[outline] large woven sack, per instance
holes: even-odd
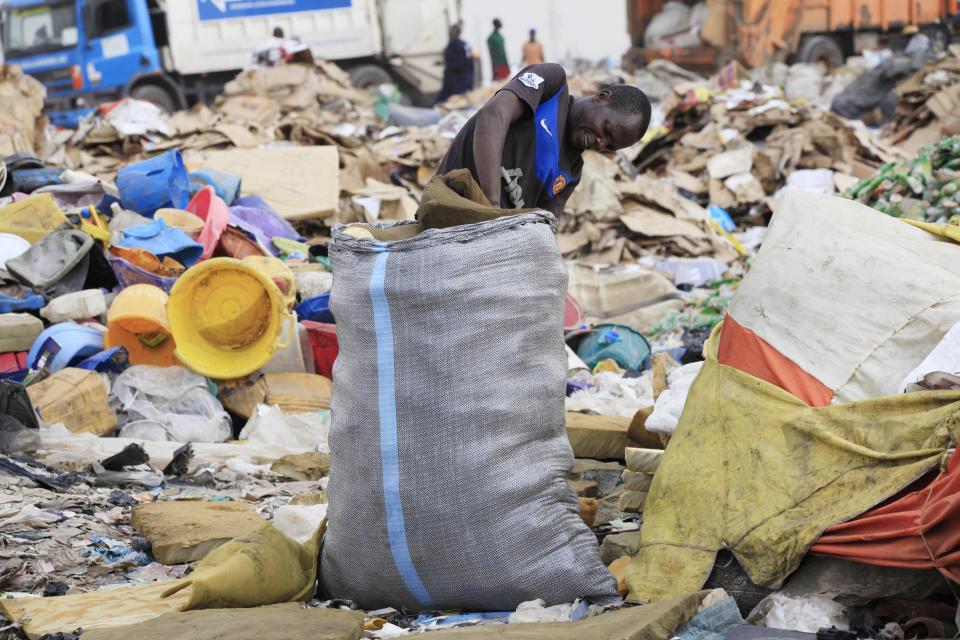
[[[423,197],[420,222],[362,227],[375,237],[356,237],[336,226],[329,252],[335,276],[331,299],[341,349],[333,371],[329,524],[321,559],[321,583],[328,596],[353,599],[366,609],[390,607],[418,610],[512,610],[523,601],[542,597],[551,605],[585,597],[600,599],[616,596],[615,580],[600,561],[596,539],[578,516],[578,502],[565,481],[574,460],[564,429],[564,386],[566,359],[562,334],[566,272],[552,232],[553,216],[545,211],[500,211],[469,201],[461,193],[485,200],[463,175],[451,175],[430,183]],[[457,219],[448,212],[460,210],[479,222],[441,228]]]

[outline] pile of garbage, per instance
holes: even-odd
[[[874,175],[850,188],[849,195],[886,214],[924,222],[946,223],[960,212],[960,137],[949,137],[921,149],[916,157],[908,162],[887,163]]]
[[[0,202],[0,368],[3,415],[0,460],[4,509],[0,538],[21,550],[6,559],[0,586],[8,595],[66,595],[61,599],[8,598],[9,633],[34,637],[138,622],[184,608],[202,608],[209,598],[236,606],[267,605],[313,595],[318,539],[326,509],[333,365],[340,346],[329,299],[333,281],[326,243],[332,218],[365,222],[412,218],[420,194],[399,184],[429,179],[420,169],[439,160],[438,131],[380,127],[381,138],[351,147],[346,131],[330,121],[331,113],[294,94],[311,84],[276,80],[306,72],[293,64],[266,80],[256,72],[243,73],[214,105],[168,116],[139,101],[125,100],[97,111],[66,142],[62,130],[42,142],[45,161],[27,150],[4,157],[3,198]],[[573,414],[568,430],[581,460],[569,476],[577,510],[564,516],[584,526],[607,527],[629,515],[620,510],[619,474],[629,420]],[[435,629],[487,620],[477,614],[454,619],[382,609],[366,616],[339,611],[342,602],[312,604],[348,621],[344,637],[358,637],[365,620],[370,629]],[[229,562],[252,554],[271,567],[295,567],[256,588],[201,597],[204,576],[221,586],[225,570],[241,585],[248,569]],[[514,621],[575,620],[607,610],[581,601],[556,608],[534,600],[520,605]],[[281,109],[260,121],[235,114],[256,107],[264,90]],[[186,573],[192,586],[181,595],[160,599],[160,593],[182,583]],[[398,147],[400,135],[422,139],[421,150]],[[346,109],[373,102],[365,93],[363,100],[331,99]],[[57,532],[38,539],[37,528]],[[503,625],[510,611],[491,619]]]
[[[24,74],[19,67],[9,66],[0,66],[0,156],[6,156],[18,153],[35,153],[43,147],[46,134],[47,119],[42,115],[43,102],[46,95],[45,87],[31,76]]]
[[[756,70],[750,78],[734,62],[709,81],[661,60],[638,72],[637,82],[656,92],[652,127],[642,142],[613,156],[586,151],[582,181],[561,217],[558,243],[563,256],[576,263],[571,273],[571,290],[587,320],[626,324],[651,339],[657,349],[671,350],[681,359],[684,346],[696,354],[710,329],[718,322],[763,235],[775,201],[785,188],[825,194],[842,193],[884,166],[905,159],[903,151],[883,143],[864,126],[849,122],[802,96],[801,77],[809,73],[805,65]],[[825,104],[839,88],[817,71],[815,92]],[[779,76],[789,84],[787,89],[761,81]],[[591,75],[603,78],[611,72],[596,70]],[[587,286],[611,292],[588,293]]]
[[[935,142],[943,136],[957,135],[960,131],[960,118],[957,114],[960,107],[960,45],[955,44],[950,46],[946,55],[941,59],[931,61],[897,85],[895,91],[899,99],[894,117],[885,127],[885,137],[894,143],[901,144],[912,153],[921,146]]]
[[[654,429],[657,410],[676,403],[683,407],[645,499],[637,550],[623,574],[632,598],[658,602],[718,578],[728,550],[748,577],[748,587],[736,600],[754,611],[746,619],[802,631],[834,627],[877,638],[885,624],[894,633],[915,633],[920,607],[931,613],[929,633],[952,632],[957,603],[953,584],[959,578],[950,560],[957,544],[943,535],[959,515],[948,504],[957,486],[956,430],[952,425],[960,408],[954,371],[958,369],[956,293],[941,286],[957,268],[958,240],[939,225],[922,226],[923,231],[857,202],[820,194],[787,191],[778,204],[763,245],[735,293],[727,313],[704,346],[705,359],[692,382],[680,373],[667,375],[667,389],[685,397],[659,396],[653,413],[633,418]],[[922,274],[942,273],[936,284]],[[902,617],[889,607],[898,598]],[[873,622],[864,631],[862,615]]]
[[[459,125],[497,89],[485,86],[431,111],[402,107],[387,90],[355,91],[339,68],[324,62],[244,71],[213,104],[170,115],[132,99],[102,107],[74,131],[46,130],[33,81],[5,67],[0,94],[20,101],[0,188],[0,544],[0,603],[11,637],[176,637],[199,624],[235,637],[385,637],[468,626],[473,636],[744,638],[766,625],[765,637],[898,637],[955,635],[953,497],[959,475],[953,456],[960,370],[954,276],[959,140],[945,139],[914,154],[879,142],[874,133],[823,108],[839,84],[799,67],[785,89],[729,65],[710,81],[658,62],[635,78],[615,69],[583,68],[569,81],[579,94],[621,80],[657,87],[654,122],[644,141],[615,155],[585,153],[583,181],[562,215],[557,239],[538,215],[413,235],[401,257],[374,250],[382,222],[406,221],[417,231],[453,196],[432,174]],[[448,276],[407,289],[394,285],[392,270],[416,269]],[[490,557],[419,573],[443,558]],[[567,363],[549,340],[563,329]],[[410,404],[411,388],[430,395],[430,404]],[[523,488],[512,485],[520,457],[525,467]],[[338,597],[319,601],[317,581]],[[532,308],[537,322],[514,326]],[[566,261],[568,296],[558,287]],[[576,460],[566,472],[566,441]],[[803,97],[813,82],[821,97]]]
[[[865,129],[858,129],[838,116],[799,100],[789,101],[781,88],[744,79],[727,82],[724,74],[737,72],[735,65],[710,81],[684,81],[674,85],[655,107],[652,128],[643,142],[623,152],[619,163],[596,153],[585,154],[583,183],[568,204],[564,222],[561,246],[567,256],[580,257],[604,252],[604,263],[653,254],[730,257],[733,245],[721,236],[733,230],[733,224],[762,225],[777,194],[785,187],[831,194],[870,174],[884,163],[901,158],[896,151],[880,145]],[[616,238],[629,253],[618,257],[610,238]]]
[[[333,64],[293,64],[246,70],[228,84],[210,108],[201,103],[188,110],[169,115],[150,103],[134,100],[124,100],[102,106],[83,120],[76,131],[61,130],[56,133],[58,146],[46,160],[76,170],[82,170],[108,177],[131,160],[176,148],[185,152],[219,148],[254,148],[266,143],[288,140],[303,144],[341,144],[365,136],[375,121],[372,95],[351,88],[344,72]],[[354,123],[351,127],[337,126],[348,121]]]

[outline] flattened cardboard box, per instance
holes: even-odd
[[[236,175],[241,178],[241,195],[258,195],[266,201],[286,220],[303,220],[329,217],[336,209],[340,192],[338,150],[333,146],[278,146],[278,147],[208,151],[204,153],[204,167]]]

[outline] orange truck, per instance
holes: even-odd
[[[680,48],[668,46],[644,49],[643,38],[647,24],[663,8],[664,0],[627,0],[629,30],[634,47],[626,56],[626,61],[638,64],[660,58],[670,59],[683,66],[710,67],[735,59],[752,68],[770,61],[823,62],[830,66],[841,66],[847,56],[879,47],[891,37],[918,31],[926,32],[941,46],[948,43],[958,25],[960,0],[708,0],[709,11],[701,32],[702,46]]]

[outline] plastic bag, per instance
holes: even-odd
[[[654,15],[647,26],[644,37],[645,44],[649,47],[654,45],[670,35],[680,33],[690,28],[691,20],[691,9],[682,2],[674,0],[665,3],[661,11]]]
[[[301,544],[305,544],[313,538],[325,519],[328,505],[324,503],[315,505],[285,505],[275,510],[272,525],[288,537]]]
[[[260,404],[241,432],[239,438],[248,442],[283,446],[291,450],[308,451],[318,451],[324,453],[329,453],[330,412],[326,410],[308,413],[284,413],[278,406]]]
[[[41,447],[41,441],[38,429],[27,427],[11,415],[0,414],[0,453],[6,454],[17,453],[32,453]]]
[[[125,424],[120,430],[119,437],[136,440],[155,441],[167,441],[171,440],[170,434],[162,423],[152,420],[138,420]]]
[[[297,290],[304,301],[313,298],[318,297],[330,291],[333,284],[333,274],[325,271],[309,271],[297,273],[296,277]]]
[[[843,606],[827,597],[817,596],[792,597],[780,594],[771,594],[766,601],[770,607],[763,622],[769,628],[783,629],[811,633],[816,633],[819,629],[833,627],[842,630],[847,630],[848,626]],[[761,603],[758,608],[763,607],[765,603]]]
[[[911,387],[921,382],[928,373],[939,372],[954,374],[960,373],[960,321],[946,333],[941,341],[924,359],[919,365],[904,378],[900,385],[900,392],[908,390],[917,390]]]
[[[117,413],[122,426],[141,420],[151,420],[163,426],[171,440],[178,442],[223,442],[232,436],[230,419],[217,398],[210,392],[206,379],[181,366],[161,367],[137,364],[116,378],[110,397],[110,405]]]
[[[690,389],[696,377],[703,365],[702,361],[685,365],[671,372],[668,376],[668,388],[662,392],[655,402],[654,409],[645,422],[645,428],[649,431],[672,435],[677,426]]]
[[[573,378],[589,384],[587,388],[577,391],[566,399],[566,411],[582,412],[591,411],[604,415],[613,415],[632,418],[638,410],[650,406],[654,403],[653,398],[652,378],[648,372],[638,378],[625,378],[611,372],[602,372],[592,375],[587,372],[578,372]]]
[[[578,600],[571,604],[567,603],[547,607],[544,599],[537,599],[519,604],[515,612],[511,613],[508,618],[508,624],[556,622],[567,622],[585,617],[590,611],[590,606],[585,600]]]

